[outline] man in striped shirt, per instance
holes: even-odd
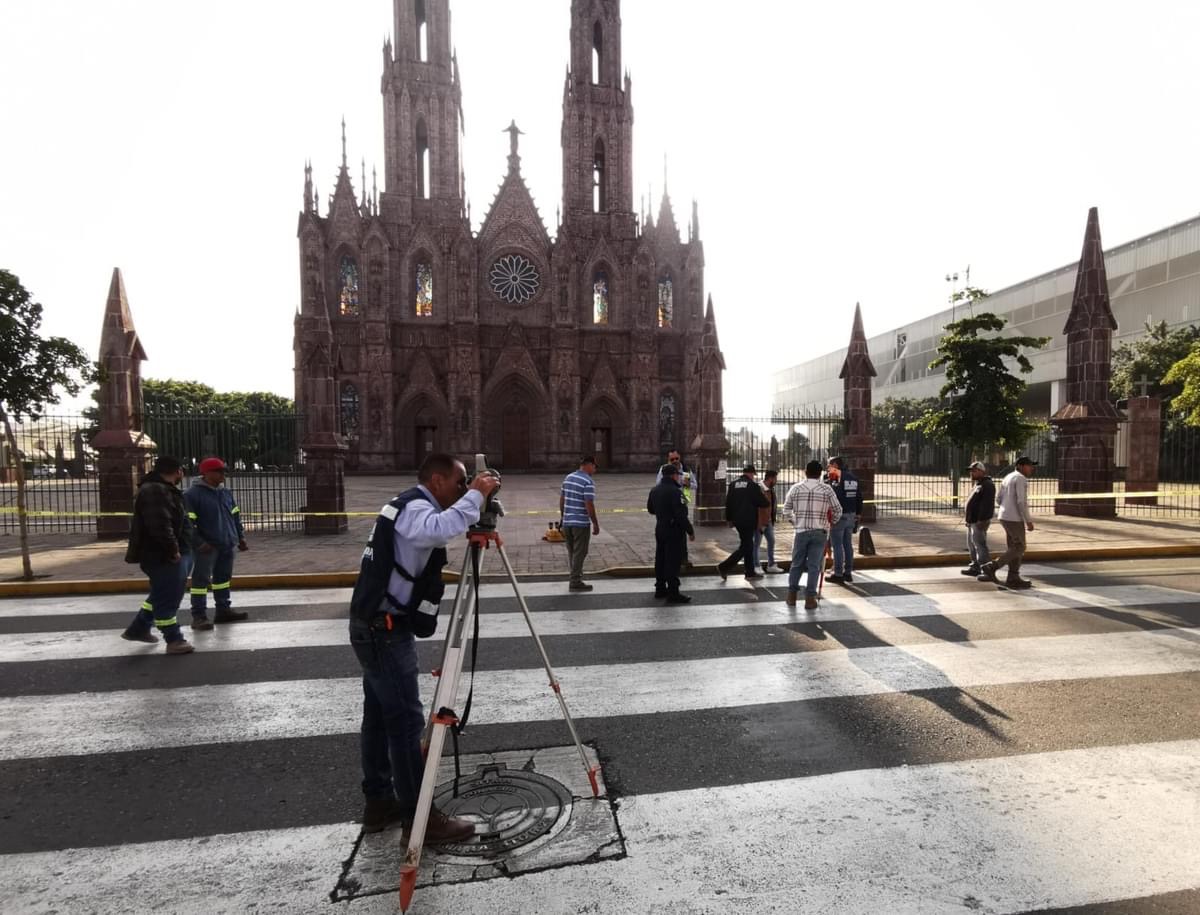
[[[786,602],[788,606],[796,606],[801,571],[806,573],[805,594],[805,610],[817,609],[817,587],[826,544],[832,525],[843,515],[841,505],[833,489],[819,480],[822,470],[820,462],[813,460],[806,465],[806,479],[792,486],[786,496],[783,508],[784,517],[793,522],[795,533]]]
[[[591,534],[599,534],[599,524],[594,505],[595,487],[592,478],[597,467],[594,456],[589,455],[582,458],[578,470],[566,476],[560,490],[560,505],[561,525],[568,553],[570,572],[569,591],[593,591],[592,585],[585,583],[582,578],[584,561],[588,552]]]

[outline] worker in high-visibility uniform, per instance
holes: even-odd
[[[209,457],[199,463],[200,479],[195,480],[183,495],[194,530],[194,562],[190,589],[193,630],[210,630],[214,624],[245,621],[249,614],[232,610],[231,583],[235,550],[244,551],[248,549],[239,507],[229,489],[224,485],[227,467],[219,457]],[[216,612],[211,622],[207,615],[207,593],[212,588]]]

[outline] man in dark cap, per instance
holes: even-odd
[[[744,467],[741,475],[730,484],[727,493],[725,512],[726,521],[738,531],[739,547],[728,557],[718,565],[717,569],[723,580],[735,569],[739,561],[744,561],[746,580],[756,580],[765,576],[754,567],[754,535],[758,527],[758,510],[769,506],[768,498],[756,481],[757,470],[752,463]]]
[[[686,538],[694,540],[694,529],[688,518],[687,507],[681,483],[680,469],[675,463],[668,463],[661,466],[660,481],[651,491],[648,498],[647,511],[656,517],[655,595],[671,604],[690,603],[691,597],[681,593],[679,575],[684,553]]]

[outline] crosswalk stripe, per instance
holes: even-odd
[[[780,600],[746,603],[601,609],[582,612],[545,610],[536,612],[535,625],[542,636],[584,636],[596,634],[783,625],[798,622],[867,621],[881,619],[941,615],[1049,611],[1088,606],[1129,608],[1180,603],[1200,603],[1200,595],[1146,584],[1082,589],[1049,587],[1028,592],[981,591],[863,597],[831,594],[814,613],[790,609]],[[270,649],[324,647],[348,643],[346,619],[246,623],[192,635],[198,650],[251,651]],[[161,651],[161,646],[133,646],[119,638],[120,629],[81,631],[0,634],[0,664],[116,657]],[[481,623],[481,634],[486,638],[520,638],[528,635],[528,628],[521,613],[488,613]]]
[[[800,701],[828,697],[1036,681],[1163,674],[1200,670],[1200,634],[1190,628],[1170,630],[947,643],[938,642],[896,647],[561,668],[557,673],[574,714],[580,719]],[[357,730],[362,686],[358,678],[339,678],[206,686],[201,703],[194,689],[119,691],[0,699],[0,760],[311,736]],[[540,669],[478,672],[473,719],[476,723],[508,724],[557,719],[561,714]],[[427,706],[432,697],[432,677],[421,676],[422,699]],[[86,729],[63,728],[64,721],[88,721]]]
[[[602,911],[608,915],[640,915],[651,910],[692,912],[957,913],[967,910],[1002,912],[1079,905],[1192,889],[1200,885],[1194,864],[1200,826],[1194,810],[1200,787],[1200,741],[1188,740],[855,771],[762,783],[625,797],[619,811],[628,857],[592,865],[539,872],[512,880],[492,880],[427,887],[418,892],[419,911],[432,913]],[[359,828],[349,823],[136,844],[3,856],[0,910],[36,913],[70,910],[229,913],[250,911],[270,899],[272,912],[322,911]],[[394,913],[397,898],[388,893],[345,904],[354,915]],[[1153,854],[1130,854],[1131,847],[1153,849]]]

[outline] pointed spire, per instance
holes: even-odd
[[[347,157],[346,121],[344,115],[343,116],[341,122],[342,165],[342,169],[344,170],[348,168]]]
[[[367,188],[365,162],[365,156],[363,156],[361,162],[361,207],[364,213],[368,210],[369,198]]]
[[[514,119],[507,128],[502,131],[510,134],[510,153],[508,159],[509,172],[519,172],[520,168],[520,158],[518,149],[519,141],[518,137],[524,133],[517,126]]]
[[[845,359],[838,377],[844,379],[848,377],[868,378],[875,377],[877,373],[871,360],[863,323],[860,303],[856,303],[855,313],[850,341]]]
[[[110,282],[100,346],[100,356],[121,357],[133,356],[142,360],[146,358],[142,350],[133,321],[120,268],[115,267]]]
[[[377,178],[377,171],[375,166],[373,164],[372,173],[372,208],[375,215],[378,215],[378,201]]]
[[[658,226],[660,233],[664,233],[666,237],[678,243],[679,237],[678,229],[669,194],[664,184],[664,191],[661,201],[658,219]]]
[[[1104,328],[1112,331],[1117,329],[1117,323],[1112,313],[1098,218],[1098,208],[1092,207],[1089,211],[1081,256],[1079,262],[1070,311],[1063,333],[1067,334],[1073,331]]]
[[[700,224],[698,212],[698,201],[693,197],[692,206],[692,239],[698,241],[700,237]]]
[[[304,212],[310,215],[313,211],[313,197],[312,170],[311,161],[306,160],[304,171]]]

